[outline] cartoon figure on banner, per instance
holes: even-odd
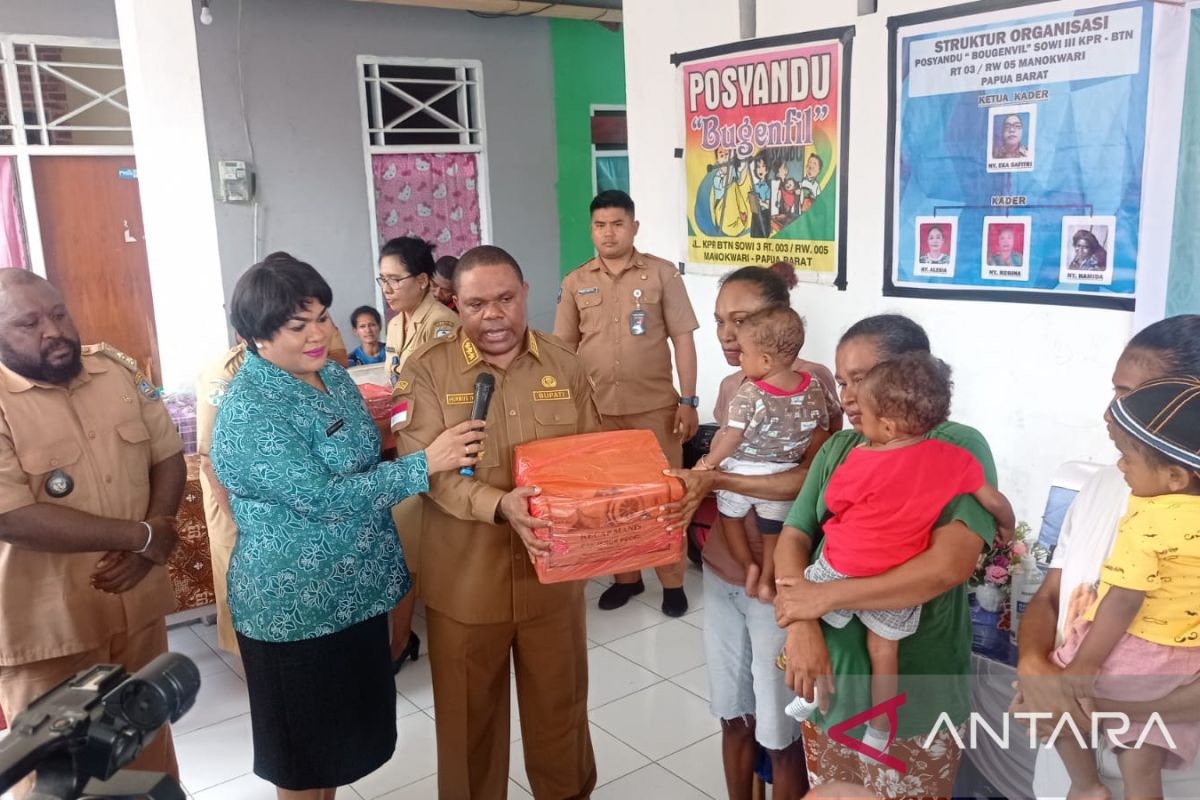
[[[704,234],[715,236],[742,236],[750,229],[751,206],[748,197],[752,189],[747,163],[738,159],[731,149],[718,147],[715,151],[715,161],[699,185],[696,200],[695,215],[698,226]]]
[[[757,238],[764,238],[770,235],[772,210],[771,205],[773,190],[772,182],[769,177],[770,173],[766,150],[760,150],[754,157],[752,161],[753,183],[748,199],[753,212],[751,227],[751,236]]]
[[[822,191],[818,180],[824,166],[823,161],[816,152],[811,152],[805,162],[804,178],[799,185],[801,200],[800,214],[807,211]]]

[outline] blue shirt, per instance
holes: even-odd
[[[385,342],[380,342],[381,348],[376,357],[371,357],[364,352],[361,346],[355,348],[348,356],[348,362],[350,366],[356,366],[369,364],[384,363],[386,356],[386,349],[384,346]]]
[[[428,489],[427,463],[423,451],[380,464],[380,435],[351,377],[332,360],[320,370],[327,394],[250,352],[219,406],[211,447],[211,458],[217,477],[229,493],[238,534],[228,573],[229,603],[235,629],[249,638],[271,642],[297,641],[329,634],[389,611],[409,589],[410,579],[389,508],[402,499]]]

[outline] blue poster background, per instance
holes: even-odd
[[[1056,83],[1011,85],[999,89],[917,97],[908,97],[909,48],[913,42],[955,34],[985,31],[996,25],[986,24],[909,36],[900,31],[902,75],[899,92],[897,180],[899,206],[894,232],[893,280],[897,285],[1053,291],[1057,293],[1103,293],[1132,297],[1134,293],[1145,142],[1152,15],[1149,1],[1099,6],[1002,22],[1004,26],[1093,15],[1122,8],[1141,7],[1140,69],[1136,74]],[[989,109],[977,103],[981,93],[1048,89],[1050,97],[1037,103],[1035,169],[1027,172],[988,172]],[[1116,216],[1115,247],[1108,250],[1115,272],[1110,286],[1060,283],[1062,252],[1062,218],[1066,216]],[[1023,282],[982,278],[984,216],[1032,217],[1029,279]],[[958,217],[955,276],[949,278],[914,275],[916,252],[916,216]],[[1006,209],[990,206],[992,195],[1025,195],[1028,205]]]

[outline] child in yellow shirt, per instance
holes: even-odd
[[[1200,379],[1187,376],[1153,380],[1114,400],[1109,411],[1120,456],[1118,464],[1132,493],[1111,554],[1102,568],[1098,598],[1054,655],[1081,697],[1101,696],[1117,700],[1150,701],[1200,677],[1200,473]],[[1186,769],[1200,751],[1200,723],[1173,723],[1168,727],[1160,723],[1131,723],[1122,731],[1114,727],[1104,733],[1120,746],[1118,760],[1127,797],[1162,797],[1161,769]],[[1069,798],[1110,796],[1098,777],[1095,755],[1065,729],[1055,743],[1072,779]]]

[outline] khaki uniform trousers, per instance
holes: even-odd
[[[653,432],[664,452],[671,467],[678,469],[682,467],[682,442],[673,430],[677,405],[638,414],[622,415],[602,415],[602,430],[607,431],[644,429]],[[660,566],[655,568],[660,581],[665,586],[682,586],[683,579],[687,566],[687,560],[685,555],[677,562]],[[622,573],[619,577],[625,577],[630,582],[635,582],[640,573]]]
[[[14,666],[0,666],[0,705],[10,726],[15,717],[33,701],[80,671],[102,663],[120,663],[131,673],[143,667],[156,657],[168,650],[166,620],[159,620],[131,634],[117,634],[100,648],[51,659]],[[163,726],[152,741],[127,768],[131,769],[166,773],[178,779],[179,772],[169,726]],[[13,788],[15,800],[22,800],[33,788],[33,775],[22,780]]]
[[[234,654],[239,654],[239,649],[228,603],[228,582],[227,577],[233,546],[220,544],[210,538],[210,551],[214,580],[217,626],[217,640],[219,648]]]
[[[527,621],[477,625],[461,623],[427,608],[429,648],[437,722],[438,796],[444,800],[496,800],[507,796],[510,741],[510,652],[515,662],[515,678],[526,770],[534,797],[561,800],[590,797],[597,775],[587,719],[587,646],[583,598],[577,602]]]

